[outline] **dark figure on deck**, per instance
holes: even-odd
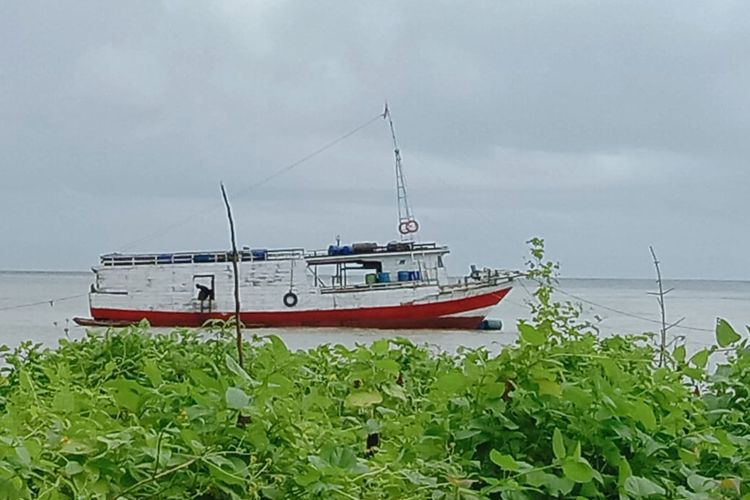
[[[209,299],[209,305],[208,309],[210,313],[211,307],[211,301],[214,300],[214,293],[213,289],[211,289],[205,286],[200,284],[196,284],[196,288],[199,290],[198,295],[198,299],[201,303],[201,312],[203,312],[204,305],[204,301]]]

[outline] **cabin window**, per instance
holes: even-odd
[[[442,258],[442,256],[438,255],[437,258],[437,264],[438,268],[443,268],[444,266]]]
[[[406,259],[403,259],[399,260],[399,265],[404,265],[406,263]]]

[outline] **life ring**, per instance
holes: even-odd
[[[399,224],[399,232],[404,235],[417,232],[419,228],[418,222],[414,219],[411,219],[403,221]]]
[[[284,295],[283,300],[284,304],[288,307],[292,307],[296,306],[298,302],[298,296],[291,291]]]

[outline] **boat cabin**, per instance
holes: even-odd
[[[446,282],[447,276],[442,257],[450,251],[447,247],[431,243],[394,242],[386,245],[380,245],[373,243],[358,243],[348,246],[330,246],[327,251],[314,252],[306,255],[305,259],[313,274],[317,287],[326,288],[413,286],[423,284],[437,285]]]
[[[326,250],[308,251],[299,248],[285,249],[254,249],[244,247],[238,252],[242,275],[253,282],[258,281],[258,274],[269,274],[263,284],[267,285],[294,282],[294,266],[305,263],[308,285],[323,292],[370,289],[390,289],[403,287],[434,286],[448,283],[447,276],[442,257],[449,253],[449,248],[432,243],[392,242],[385,245],[373,243],[358,243],[343,246],[333,245]],[[118,268],[128,273],[124,268],[139,268],[142,272],[132,276],[139,276],[149,287],[153,280],[161,281],[174,278],[174,271],[169,277],[163,274],[168,268],[193,269],[193,288],[215,290],[212,265],[220,264],[224,268],[232,261],[232,253],[227,251],[158,253],[144,254],[108,254],[101,256],[100,269],[94,269],[97,275],[95,289],[102,290],[113,288],[123,290],[133,286],[124,283],[125,275],[121,273],[111,274]],[[99,270],[108,270],[106,279],[100,275]]]

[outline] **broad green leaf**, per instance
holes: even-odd
[[[163,382],[162,376],[160,371],[155,361],[152,359],[146,358],[143,362],[144,365],[143,370],[150,382],[153,387],[159,387]]]
[[[526,323],[519,323],[518,327],[520,338],[525,342],[529,344],[537,346],[546,343],[546,335],[542,332],[530,325]]]
[[[685,464],[692,465],[698,462],[700,458],[698,453],[695,452],[695,451],[682,448],[678,449],[678,455]]]
[[[197,369],[191,369],[188,373],[194,384],[203,389],[211,389],[215,391],[220,392],[222,387],[221,380],[214,377],[208,375],[205,371]]]
[[[451,371],[439,375],[434,384],[439,390],[451,393],[460,392],[466,388],[466,376],[459,372]]]
[[[625,457],[620,457],[618,469],[618,484],[620,487],[624,487],[625,481],[628,478],[632,476],[632,470],[629,463]]]
[[[407,397],[403,387],[396,384],[391,384],[382,386],[383,391],[388,395],[402,401],[406,401]]]
[[[320,458],[332,466],[354,472],[362,472],[367,470],[367,467],[360,465],[356,455],[348,446],[339,446],[331,444],[327,444],[321,449]]]
[[[545,395],[549,395],[559,397],[562,395],[562,390],[560,384],[555,381],[546,379],[539,379],[535,381],[538,385],[538,390],[539,394]]]
[[[250,386],[256,386],[261,384],[254,380],[228,353],[225,357],[225,362],[227,367],[233,374],[237,376],[243,381]]]
[[[381,359],[376,361],[375,361],[374,365],[376,369],[384,371],[390,373],[395,374],[400,371],[400,365],[395,360],[389,359]]]
[[[697,367],[702,369],[706,367],[707,361],[708,361],[709,351],[705,349],[699,351],[694,355],[692,357],[689,361]]]
[[[589,483],[593,478],[593,469],[585,458],[571,458],[564,459],[562,466],[563,471],[566,477],[571,480],[578,483]]]
[[[316,469],[310,466],[305,473],[297,474],[293,476],[294,481],[300,486],[305,487],[317,481],[321,476],[320,472]]]
[[[52,403],[54,408],[59,411],[63,413],[68,413],[73,412],[76,408],[76,404],[75,397],[68,388],[63,388],[54,395]]]
[[[554,455],[558,460],[562,460],[566,455],[566,451],[564,441],[562,434],[558,428],[554,429],[552,442]]]
[[[570,401],[579,407],[588,407],[593,401],[593,396],[588,392],[578,387],[569,385],[564,385],[562,391],[562,395],[566,400]]]
[[[250,398],[242,389],[235,387],[229,387],[226,391],[225,395],[225,399],[228,407],[234,409],[241,409],[247,406],[250,402]]]
[[[374,353],[379,354],[383,354],[389,351],[389,339],[381,339],[372,343],[370,348]]]
[[[376,433],[382,431],[382,426],[381,422],[376,419],[368,419],[363,428],[368,434]]]
[[[25,446],[22,445],[15,448],[16,457],[20,463],[27,466],[31,464],[31,458],[30,454],[28,450]]]
[[[66,465],[64,469],[64,473],[69,477],[80,473],[84,471],[84,468],[76,461],[70,460]]]
[[[262,452],[267,449],[270,444],[266,431],[263,425],[255,423],[249,426],[246,430],[247,439],[257,450]]]
[[[270,343],[275,359],[285,359],[290,353],[285,343],[281,338],[276,335],[266,335],[265,338],[270,341]]]
[[[532,486],[545,488],[550,495],[556,497],[568,495],[576,484],[574,482],[567,478],[557,476],[543,471],[536,470],[525,474],[526,483]]]
[[[292,391],[294,383],[291,380],[280,373],[274,373],[267,377],[266,383],[268,388],[273,390],[273,392],[280,393],[284,395],[289,394],[290,391]]]
[[[365,407],[374,405],[382,402],[382,395],[377,391],[357,391],[349,394],[345,401],[346,405],[354,407]]]
[[[635,419],[643,424],[646,429],[650,431],[655,429],[657,422],[653,410],[648,404],[641,400],[633,401],[633,415]]]
[[[684,362],[686,358],[686,349],[685,345],[680,345],[675,348],[673,352],[673,358],[679,363],[684,363]]]
[[[429,477],[424,475],[417,471],[413,471],[408,469],[406,470],[402,470],[401,473],[407,480],[413,484],[420,486],[435,487],[437,483],[437,479],[433,477]]]
[[[665,489],[647,478],[636,476],[630,476],[625,480],[624,489],[629,495],[635,498],[641,498],[656,495],[663,495],[666,493]]]
[[[221,482],[231,485],[241,485],[245,483],[244,477],[247,473],[247,469],[243,467],[239,467],[233,462],[231,460],[219,455],[211,455],[203,461],[208,465],[209,472],[211,476]]]
[[[705,477],[699,474],[693,473],[687,477],[687,483],[690,488],[695,492],[700,493],[707,492],[717,486],[717,482],[711,478]]]
[[[520,466],[518,462],[511,456],[502,454],[494,449],[490,451],[490,460],[504,470],[511,471],[516,471],[520,470]]]
[[[740,340],[741,337],[725,319],[717,318],[715,333],[717,342],[721,348],[726,347]]]
[[[92,453],[96,450],[91,446],[82,442],[74,440],[69,440],[63,444],[60,451],[64,454],[81,455],[87,455]]]
[[[137,412],[142,401],[141,396],[145,388],[133,380],[123,379],[115,379],[105,384],[118,406],[125,408],[134,413]]]
[[[454,436],[457,441],[468,439],[477,435],[481,434],[481,430],[471,429],[465,429],[455,432]]]

